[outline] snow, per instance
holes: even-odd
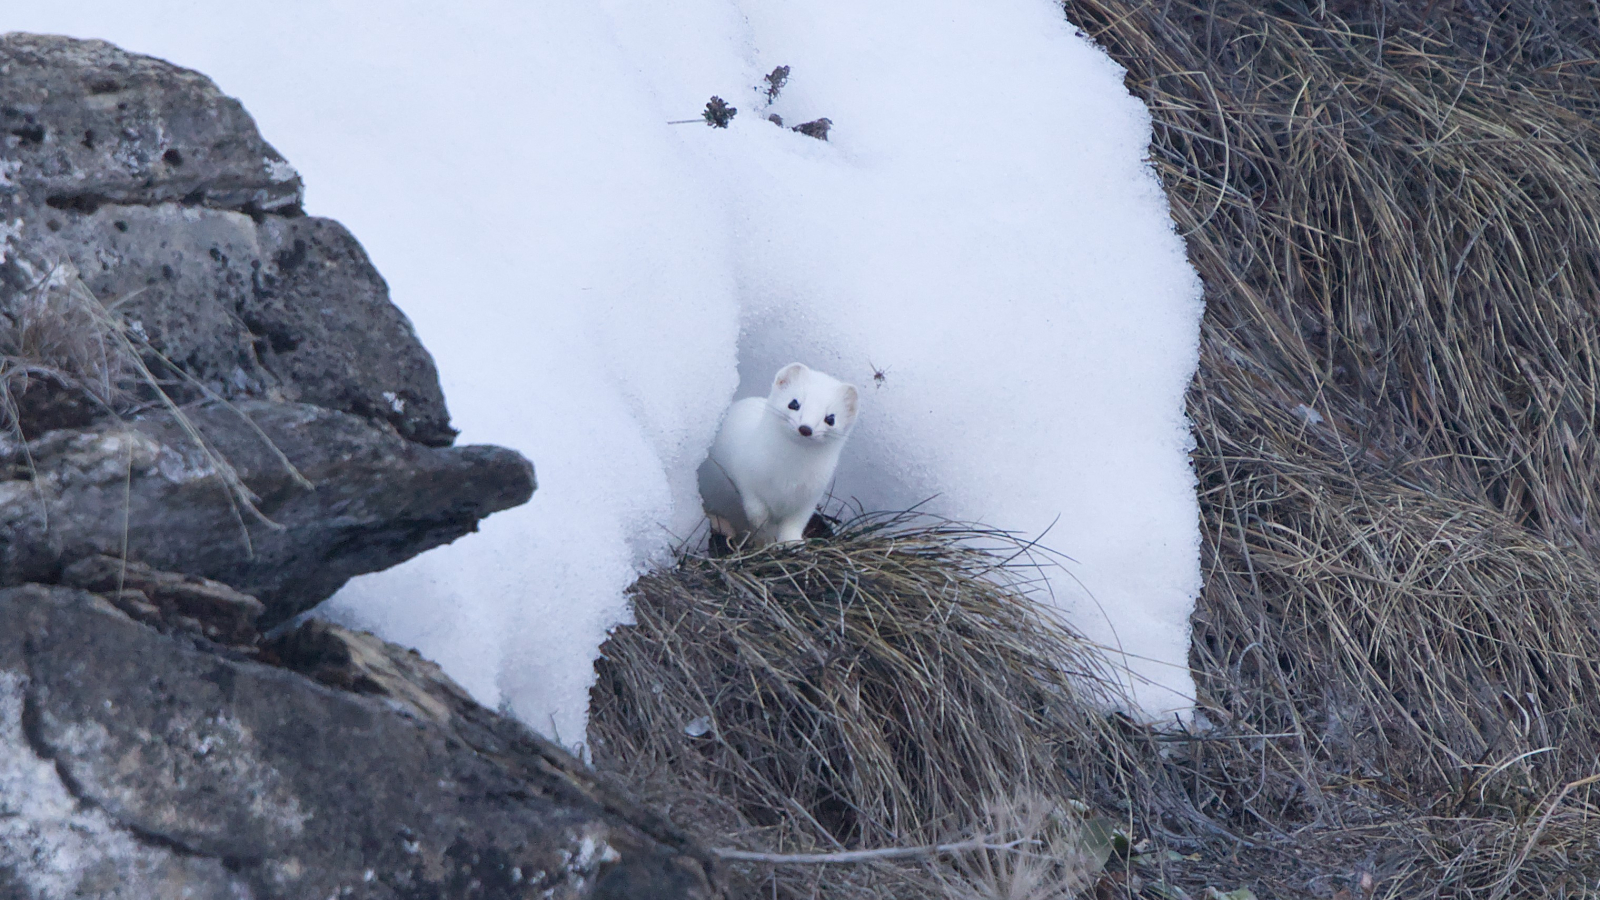
[[[1079,629],[1124,653],[1136,701],[1154,719],[1189,708],[1188,617],[1199,589],[1198,512],[1182,398],[1197,360],[1199,288],[1148,162],[1149,114],[1123,87],[1121,70],[1068,24],[1051,0],[820,1],[718,0],[444,4],[186,3],[175,0],[13,0],[0,15],[0,27],[99,37],[205,72],[252,111],[263,133],[306,178],[309,212],[340,219],[359,237],[436,359],[462,441],[509,444],[535,460],[540,488],[528,506],[487,519],[481,533],[345,588],[326,613],[422,650],[486,704],[502,704],[567,744],[582,740],[592,660],[607,630],[627,618],[623,589],[701,524],[694,474],[732,397],[763,394],[778,367],[798,360],[863,387],[863,412],[842,460],[834,493],[874,509],[902,509],[932,497],[929,510],[1037,536],[1075,561],[1052,580],[1053,595]],[[741,110],[727,130],[666,122],[696,117],[713,93]],[[791,125],[825,116],[834,123],[826,143],[766,122],[772,112]],[[790,81],[770,109],[754,87],[778,64],[791,66]]]

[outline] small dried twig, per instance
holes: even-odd
[[[786,84],[790,74],[790,67],[786,65],[781,65],[776,67],[763,79],[766,85],[765,89],[757,88],[764,91],[768,103],[774,102]]]
[[[718,96],[713,96],[709,100],[703,113],[699,118],[685,120],[672,120],[665,123],[670,125],[691,124],[703,123],[716,128],[727,128],[731,121],[739,111]]]

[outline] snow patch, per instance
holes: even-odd
[[[349,5],[296,2],[294,17],[263,1],[195,6],[176,0],[21,0],[8,7],[8,27],[99,37],[206,72],[242,102],[313,187],[308,210],[341,219],[360,239],[435,358],[463,441],[509,444],[535,461],[541,487],[527,506],[486,519],[481,532],[393,570],[353,581],[326,613],[423,651],[488,706],[506,703],[521,719],[569,744],[582,741],[593,658],[608,629],[628,619],[623,590],[701,524],[694,474],[732,397],[763,394],[777,366],[797,360],[864,387],[862,418],[841,463],[834,494],[880,509],[904,508],[936,495],[933,511],[1031,535],[1074,559],[1050,587],[1076,626],[1124,655],[1135,696],[1152,718],[1190,707],[1187,619],[1200,586],[1198,512],[1182,398],[1197,360],[1200,293],[1147,158],[1150,116],[1122,85],[1123,70],[1074,30],[1051,0],[764,3],[751,0],[523,4],[497,0],[461,7],[414,5],[379,20]],[[695,117],[714,93],[741,109],[726,130],[666,122]],[[830,118],[827,142],[767,122],[775,112],[791,123]],[[757,88],[778,64],[792,72],[771,106]]]
[[[1310,425],[1321,425],[1324,421],[1324,417],[1313,408],[1305,404],[1298,404],[1292,411],[1293,415]]]

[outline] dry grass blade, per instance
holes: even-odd
[[[983,849],[960,856],[953,868],[934,870],[942,889],[941,896],[956,900],[1071,900],[1082,895],[1094,885],[1112,851],[1109,844],[1100,844],[1090,838],[1080,817],[1051,800],[1037,795],[1019,795],[987,803],[980,827],[995,837],[1011,837],[1024,851]]]
[[[22,404],[34,388],[55,395],[69,391],[79,395],[66,403],[87,403],[108,414],[124,407],[130,398],[125,388],[134,375],[134,362],[126,357],[110,328],[105,327],[104,311],[98,303],[83,303],[85,289],[71,265],[50,267],[29,290],[21,291],[0,306],[0,430],[19,434],[23,423]],[[48,420],[51,410],[40,410]],[[60,404],[58,396],[50,397]]]

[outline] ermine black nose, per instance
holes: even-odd
[[[809,437],[813,434],[813,430],[810,426],[802,425],[798,429],[799,433],[803,436]]]

